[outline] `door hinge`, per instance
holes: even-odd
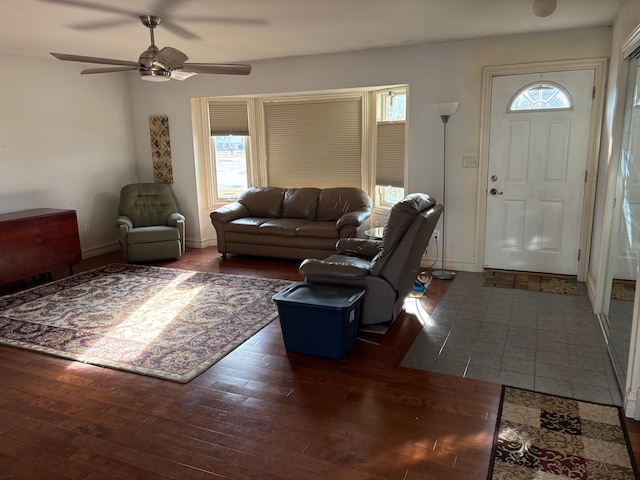
[[[592,91],[592,99],[595,99],[596,93],[596,86],[593,86]]]
[[[588,170],[585,170],[584,182],[587,183],[588,177]]]
[[[578,253],[578,261],[580,261],[581,255],[581,251],[579,248]]]

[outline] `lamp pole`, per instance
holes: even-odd
[[[434,110],[440,117],[443,125],[443,176],[442,201],[443,205],[442,220],[442,230],[441,234],[442,248],[441,269],[432,273],[433,278],[444,280],[449,280],[455,278],[455,272],[445,271],[446,237],[446,182],[447,160],[447,125],[449,118],[458,109],[458,102],[453,102],[449,103],[432,105]]]

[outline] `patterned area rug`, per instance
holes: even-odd
[[[542,479],[555,480],[570,479],[631,480],[640,478],[630,450],[620,408],[595,404],[504,386],[494,446],[493,460],[488,477],[489,480],[508,480]]]
[[[509,271],[487,269],[485,272],[485,286],[493,287],[510,288],[524,290],[573,295],[578,295],[576,276],[570,276]]]
[[[277,308],[270,298],[292,282],[279,280],[208,273],[135,265],[113,264],[18,293],[0,297],[0,343],[55,355],[74,360],[180,382],[187,382],[208,368],[277,317]]]

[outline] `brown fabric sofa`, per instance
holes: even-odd
[[[339,239],[364,236],[364,230],[368,228],[372,202],[369,196],[359,188],[341,187],[321,189],[311,188],[252,187],[241,194],[237,201],[211,212],[210,217],[216,231],[218,250],[225,258],[228,253],[296,259],[313,258],[323,258],[335,252],[336,244]]]

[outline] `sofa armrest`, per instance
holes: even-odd
[[[370,217],[370,208],[362,208],[343,214],[336,222],[337,229],[340,229],[344,226],[353,226],[358,227],[366,220]]]
[[[315,259],[305,259],[300,265],[299,272],[306,277],[329,277],[342,280],[356,280],[361,279],[367,276],[370,271],[366,268],[354,265]]]
[[[346,238],[338,241],[336,245],[336,249],[338,254],[353,256],[371,259],[377,255],[382,250],[382,241],[380,240],[357,238]]]
[[[215,224],[222,224],[227,223],[235,219],[239,218],[248,217],[250,213],[248,209],[239,202],[232,202],[213,211],[210,214],[211,221]]]

